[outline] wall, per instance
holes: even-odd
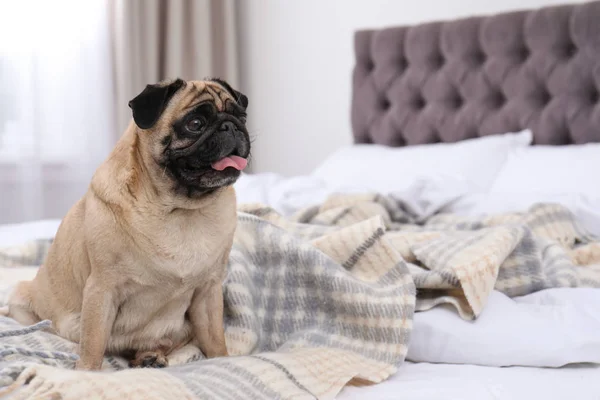
[[[349,115],[351,91],[351,74],[353,66],[353,33],[356,29],[411,24],[436,20],[494,13],[511,10],[534,8],[548,5],[581,2],[572,0],[328,0],[239,0],[238,22],[240,27],[239,44],[241,48],[241,88],[250,98],[249,127],[255,137],[253,158],[251,164],[253,172],[277,172],[288,176],[307,173],[335,149],[352,142]]]

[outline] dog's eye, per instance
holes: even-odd
[[[191,132],[198,132],[202,129],[204,125],[204,121],[199,118],[195,118],[191,120],[186,124],[186,129]]]

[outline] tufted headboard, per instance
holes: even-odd
[[[444,22],[436,22],[413,26],[360,31],[355,34],[356,63],[353,74],[352,125],[355,142],[400,146],[442,142],[453,142],[480,136],[532,129],[535,144],[580,144],[600,141],[600,0],[576,5],[559,6]]]

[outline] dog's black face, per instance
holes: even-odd
[[[198,104],[189,112],[172,124],[172,140],[163,139],[165,143],[165,166],[183,187],[201,192],[232,184],[237,180],[245,166],[250,153],[250,144],[249,137],[245,124],[246,116],[245,109],[238,104],[231,101],[226,102],[223,110],[219,111],[213,101],[206,101]]]
[[[234,90],[224,81],[216,79],[208,81],[195,81],[185,82],[178,80],[167,86],[162,86],[161,94],[154,96],[161,98],[172,97],[179,92],[174,104],[169,105],[168,111],[163,113],[167,105],[160,111],[163,115],[157,119],[143,116],[142,106],[149,108],[146,101],[136,98],[138,103],[134,110],[134,121],[137,113],[139,118],[138,126],[143,129],[156,129],[159,134],[160,155],[156,161],[173,182],[175,191],[190,197],[196,197],[213,191],[218,188],[233,184],[239,177],[247,162],[250,152],[250,141],[246,125],[246,110],[248,103],[246,96]],[[152,124],[149,128],[143,127]]]

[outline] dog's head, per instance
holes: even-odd
[[[245,125],[248,102],[247,97],[234,89],[226,82],[220,79],[214,79],[202,81],[185,81],[178,79],[172,81],[149,85],[137,96],[129,102],[134,122],[139,130],[160,173],[161,178],[169,179],[174,191],[189,197],[196,197],[221,187],[233,184],[246,166],[250,151],[250,139]]]

